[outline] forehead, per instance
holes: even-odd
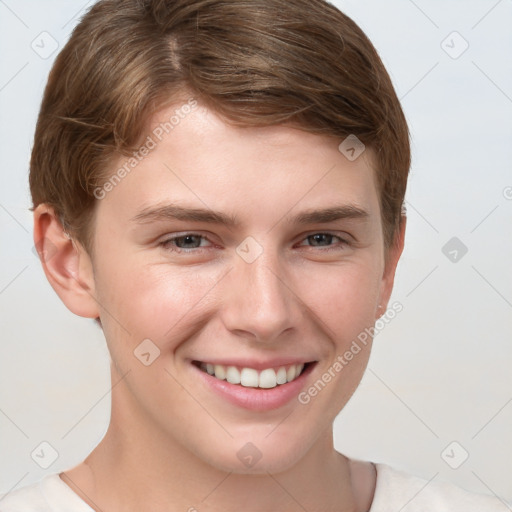
[[[367,210],[371,214],[378,215],[378,198],[371,150],[367,149],[356,159],[351,162],[338,148],[343,138],[314,134],[290,125],[259,127],[239,127],[229,123],[207,107],[188,98],[178,102],[158,112],[150,119],[139,149],[131,159],[120,158],[109,171],[113,177],[119,169],[127,169],[99,205],[99,210],[123,215],[127,219],[154,205],[164,205],[169,202],[183,202],[232,214],[243,220],[244,216],[257,216],[262,222],[275,221],[276,216],[295,210],[315,208],[327,204],[347,204]]]

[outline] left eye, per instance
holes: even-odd
[[[178,251],[182,250],[195,249],[205,246],[200,242],[208,240],[204,236],[197,234],[189,233],[187,234],[178,236],[167,239],[160,244],[165,248]]]

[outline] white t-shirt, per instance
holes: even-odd
[[[425,480],[396,470],[386,464],[376,464],[377,471],[376,490],[370,512],[505,512],[511,509],[506,503],[495,497],[468,492],[450,483]],[[93,512],[92,508],[88,505],[55,473],[47,475],[39,482],[13,491],[0,497],[0,512]]]

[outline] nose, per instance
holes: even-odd
[[[296,328],[302,315],[299,298],[294,293],[293,286],[277,255],[271,255],[267,249],[254,261],[250,263],[245,261],[242,257],[235,256],[234,268],[229,274],[230,279],[225,284],[223,295],[222,319],[226,328],[233,333],[254,341],[265,342],[272,342],[277,340],[287,331],[291,331]]]

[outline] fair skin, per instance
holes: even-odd
[[[76,241],[67,238],[49,206],[41,205],[35,210],[35,239],[52,241],[57,253],[42,264],[50,283],[71,312],[88,318],[100,318],[112,360],[112,417],[106,436],[85,461],[60,477],[94,509],[106,511],[185,511],[216,512],[247,508],[256,511],[368,511],[376,485],[374,465],[349,460],[333,449],[332,423],[360,382],[369,357],[370,342],[307,405],[298,401],[296,392],[307,390],[331,368],[338,355],[345,353],[357,335],[384,313],[391,293],[395,271],[403,245],[403,227],[386,257],[371,149],[352,162],[337,150],[340,139],[308,133],[289,126],[237,129],[201,104],[150,152],[133,170],[96,205],[92,258]],[[201,371],[192,361],[263,368],[309,362],[299,380],[269,389],[244,388],[250,408],[230,400],[215,387],[220,380]],[[169,205],[219,212],[238,220],[233,226],[201,219],[176,219],[169,215],[141,215]],[[160,355],[146,367],[133,353],[146,338],[160,350]],[[259,406],[258,396],[277,397],[277,390],[300,385],[284,403]],[[336,219],[310,218],[298,223],[297,215],[341,206]],[[250,263],[237,250],[248,236],[258,242],[249,250],[262,252]],[[262,456],[253,467],[244,463],[238,452],[250,445]],[[171,107],[152,118],[152,126],[170,117]],[[121,159],[111,168],[113,173],[125,160]]]

